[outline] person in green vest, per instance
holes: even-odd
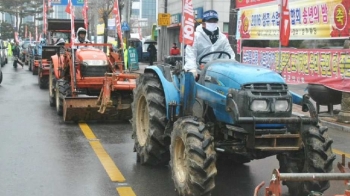
[[[8,56],[11,57],[12,55],[12,47],[11,43],[7,42],[5,43],[7,44]]]
[[[128,68],[128,51],[126,47],[126,46],[125,42],[123,45],[124,49],[124,69],[127,70]]]

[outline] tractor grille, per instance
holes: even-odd
[[[242,89],[251,91],[253,95],[262,96],[282,96],[287,95],[288,91],[288,87],[286,84],[260,83],[256,83],[254,84],[249,84],[243,85]]]

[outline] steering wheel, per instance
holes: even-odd
[[[231,59],[231,55],[227,52],[223,51],[212,51],[214,52],[210,52],[202,56],[199,60],[199,65],[208,63],[201,60],[205,59],[204,58],[210,55],[215,54],[221,54],[217,57],[220,58],[222,58],[220,57],[224,54],[228,56],[229,58],[230,59]]]

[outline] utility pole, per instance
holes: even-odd
[[[130,0],[126,0],[125,5],[124,19],[126,20],[123,20],[129,24],[130,27],[130,15],[131,5],[129,5],[133,2]],[[130,31],[124,31],[124,36],[123,36],[125,39],[126,48],[128,48],[129,44],[128,39],[129,41],[130,35]]]
[[[166,55],[168,50],[167,45],[167,27],[165,26],[161,26],[160,32],[160,36],[158,36],[159,41],[158,42],[157,60],[163,60],[164,55]],[[167,13],[167,8],[168,0],[164,0],[164,13]]]
[[[238,12],[236,8],[236,0],[231,0],[230,3],[229,27],[229,42],[236,55],[236,60],[238,56],[237,51],[237,42],[236,38],[237,22],[237,16]]]

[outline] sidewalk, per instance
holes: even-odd
[[[349,132],[350,134],[350,124],[348,124],[337,122],[337,115],[342,107],[339,105],[334,105],[334,116],[325,115],[321,112],[327,111],[327,107],[325,106],[320,106],[320,113],[319,118],[323,125],[328,127],[330,129],[335,129],[341,131]],[[300,84],[296,85],[288,85],[289,89],[290,90],[300,95],[303,95],[307,93],[305,90],[307,86],[307,84]],[[302,113],[301,106],[297,105],[293,105],[293,114],[298,115],[310,116],[308,112],[303,112]],[[150,65],[149,64],[148,62],[140,62],[139,65],[139,70],[136,71],[139,73],[143,73],[145,68]],[[155,62],[154,65],[161,64],[163,63],[161,62]],[[311,99],[312,103],[313,103],[315,108],[316,108],[316,103]]]

